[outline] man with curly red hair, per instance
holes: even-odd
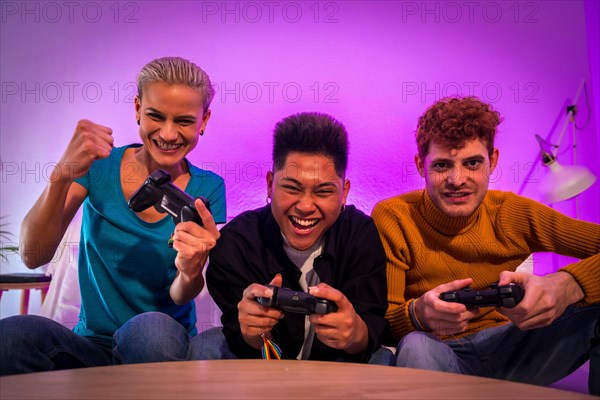
[[[386,317],[390,323],[393,345],[398,345],[396,357],[390,357],[390,363],[400,366],[476,375],[546,385],[561,379],[590,359],[590,393],[600,394],[600,277],[600,225],[573,219],[532,200],[504,191],[488,190],[489,178],[497,165],[499,152],[494,146],[494,140],[501,117],[491,106],[474,97],[441,99],[420,117],[416,134],[418,153],[415,157],[417,167],[426,184],[425,189],[407,193],[379,202],[372,213],[386,251],[389,305]],[[462,304],[440,300],[440,293],[466,288],[483,289],[496,282],[500,285],[519,282],[525,290],[523,300],[515,308],[497,307],[468,308]],[[553,252],[581,259],[547,276],[537,276],[514,271],[534,252]]]

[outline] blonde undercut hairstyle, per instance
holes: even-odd
[[[208,74],[198,66],[189,60],[179,57],[164,57],[153,60],[144,66],[138,75],[137,79],[138,93],[139,98],[142,99],[144,89],[151,84],[162,82],[170,85],[181,84],[199,90],[202,96],[203,102],[203,113],[207,112],[214,97],[215,91],[212,85]]]

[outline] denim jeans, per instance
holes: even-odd
[[[370,358],[367,364],[377,365],[392,366],[396,366],[396,357],[392,349],[388,347],[383,346],[373,353]]]
[[[136,363],[170,361],[197,360],[232,358],[223,335],[219,333],[221,328],[214,328],[192,337],[188,333],[182,325],[166,314],[155,312],[147,312],[134,317],[126,323],[113,335],[115,363]]]
[[[396,355],[396,365],[402,367],[416,368],[474,375],[548,386],[570,374],[589,359],[590,363],[589,391],[593,394],[600,395],[598,371],[600,367],[600,304],[583,307],[569,306],[563,314],[549,326],[537,329],[522,331],[510,323],[497,327],[484,330],[457,340],[442,340],[433,334],[424,332],[412,332],[404,337],[399,343]]]
[[[204,331],[195,337],[190,347],[191,358],[196,360],[200,359],[204,360],[215,359],[235,359],[237,358],[230,350],[225,337],[222,331],[222,327],[216,327]]]
[[[207,330],[198,335],[190,347],[193,354],[192,355],[193,359],[236,359],[237,357],[230,350],[225,337],[222,331],[222,327],[215,327]],[[390,357],[386,354],[377,352],[372,356],[375,357],[379,356],[385,365],[394,365],[395,360],[392,362]],[[346,359],[339,358],[327,360],[334,362],[350,362]],[[373,360],[373,358],[368,362],[374,364],[378,364],[379,359]],[[394,355],[387,349],[385,350],[392,356]]]
[[[213,330],[191,337],[183,326],[171,317],[160,312],[147,312],[133,317],[113,334],[113,348],[103,346],[85,337],[80,336],[55,321],[43,317],[31,315],[15,316],[0,320],[0,375],[119,364],[187,360],[202,360],[220,358],[232,358],[222,334],[214,334]]]
[[[20,315],[0,320],[0,376],[14,374],[86,367],[108,365],[112,364],[112,353],[110,348],[105,348],[89,339],[79,336],[66,327],[50,319],[33,315]]]

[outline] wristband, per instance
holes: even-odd
[[[413,324],[419,332],[420,331],[428,331],[430,330],[426,329],[419,319],[416,312],[415,307],[415,306],[417,299],[413,299],[410,304],[409,307],[409,313],[411,317]]]

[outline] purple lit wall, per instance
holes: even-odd
[[[590,1],[483,1],[479,2],[407,1],[327,1],[228,2],[198,1],[108,1],[44,2],[2,1],[1,6],[1,90],[0,141],[1,175],[0,213],[11,231],[18,233],[21,220],[44,188],[53,163],[59,159],[79,119],[86,118],[113,128],[116,146],[138,141],[133,104],[135,75],[146,62],[159,56],[178,55],[193,60],[208,72],[217,89],[206,133],[190,158],[193,163],[216,172],[226,179],[229,217],[265,204],[265,175],[270,166],[271,131],[275,123],[283,117],[301,111],[318,111],[332,114],[346,125],[350,135],[351,149],[348,176],[352,183],[349,201],[369,213],[378,200],[424,186],[413,165],[415,121],[425,108],[444,95],[472,94],[494,104],[504,117],[496,143],[501,151],[499,167],[491,188],[518,191],[539,151],[533,134],[557,138],[565,109],[583,78],[588,81],[589,109],[583,98],[579,102],[578,125],[586,127],[577,133],[577,160],[599,176],[599,41],[598,2]],[[579,218],[600,222],[598,182],[579,198]],[[536,186],[545,171],[537,163],[523,193],[537,200]],[[2,263],[1,273],[24,270],[15,256]],[[571,163],[570,136],[561,145],[561,162]],[[561,211],[574,216],[574,202],[556,205]],[[562,263],[541,265],[537,272],[548,272]],[[1,317],[15,311],[3,302]]]

